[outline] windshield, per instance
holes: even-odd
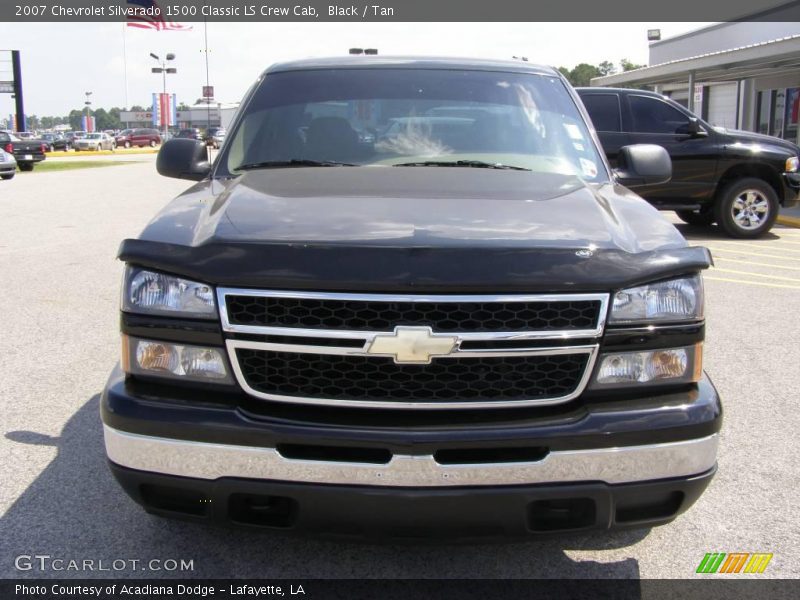
[[[473,70],[377,69],[302,70],[268,74],[246,107],[246,113],[231,134],[228,147],[219,164],[218,175],[239,174],[241,167],[302,166],[314,163],[384,166],[490,166],[503,165],[535,171],[575,175],[592,182],[608,180],[604,166],[573,99],[560,79],[544,75]]]
[[[101,138],[101,134],[97,133],[88,133],[90,134],[86,134],[85,138],[88,139],[99,139]]]

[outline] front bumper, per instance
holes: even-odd
[[[790,208],[796,206],[800,197],[800,173],[784,173],[783,178],[784,186],[783,201],[782,205],[786,208]]]
[[[722,407],[708,378],[684,391],[622,401],[588,402],[541,416],[536,411],[510,415],[506,421],[477,425],[409,427],[367,424],[332,424],[279,416],[254,415],[238,406],[214,403],[211,391],[187,392],[206,396],[193,402],[154,396],[154,390],[170,388],[127,380],[117,368],[112,375],[101,402],[107,453],[115,476],[131,496],[149,511],[172,516],[332,535],[393,537],[514,537],[551,532],[667,523],[697,500],[714,473]],[[502,450],[524,447],[541,450],[535,458],[486,460]],[[443,460],[446,453],[468,459]]]
[[[405,541],[415,542],[440,539],[462,542],[517,539],[550,534],[633,527],[649,527],[668,523],[694,503],[712,480],[715,468],[691,477],[656,481],[611,485],[598,482],[579,482],[574,484],[429,488],[399,488],[314,484],[233,478],[210,480],[185,478],[128,469],[111,463],[112,473],[128,494],[152,513],[180,519],[336,538]]]

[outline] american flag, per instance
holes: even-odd
[[[131,27],[161,31],[190,31],[192,27],[168,20],[163,9],[158,4],[155,0],[127,0],[128,8],[145,9],[155,14],[128,15],[127,20],[127,25]]]

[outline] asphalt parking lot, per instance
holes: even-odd
[[[108,576],[197,577],[373,577],[426,578],[597,577],[690,578],[706,552],[774,552],[774,557],[763,577],[800,577],[800,532],[796,517],[800,447],[796,442],[800,429],[798,340],[800,336],[800,229],[778,228],[758,241],[733,241],[710,229],[679,227],[692,244],[710,247],[717,266],[706,274],[707,316],[705,367],[719,389],[726,410],[717,477],[697,505],[671,525],[650,530],[573,536],[521,544],[461,546],[382,546],[336,543],[206,527],[160,519],[145,514],[122,493],[106,468],[98,409],[98,396],[118,354],[117,312],[121,265],[114,260],[120,239],[135,236],[157,209],[189,184],[157,176],[153,156],[143,155],[130,165],[62,172],[22,174],[9,182],[0,182],[0,353],[2,357],[0,462],[3,470],[0,488],[0,577],[104,577]],[[193,560],[194,571],[45,572],[16,570],[15,556],[35,554],[76,560],[155,559]]]

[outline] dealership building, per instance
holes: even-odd
[[[187,110],[179,110],[175,111],[176,122],[172,123],[174,128],[183,129],[188,128],[227,127],[231,122],[238,107],[238,103],[232,104],[213,103],[205,104],[201,103],[194,105]],[[153,117],[155,112],[151,109],[144,111],[121,111],[120,118],[125,128],[160,128],[157,117]]]
[[[800,110],[800,23],[781,21],[780,10],[775,10],[768,21],[757,21],[720,23],[650,44],[648,67],[592,79],[591,86],[624,87],[641,86],[660,92],[685,106],[713,125],[759,132],[800,143],[799,114]]]

